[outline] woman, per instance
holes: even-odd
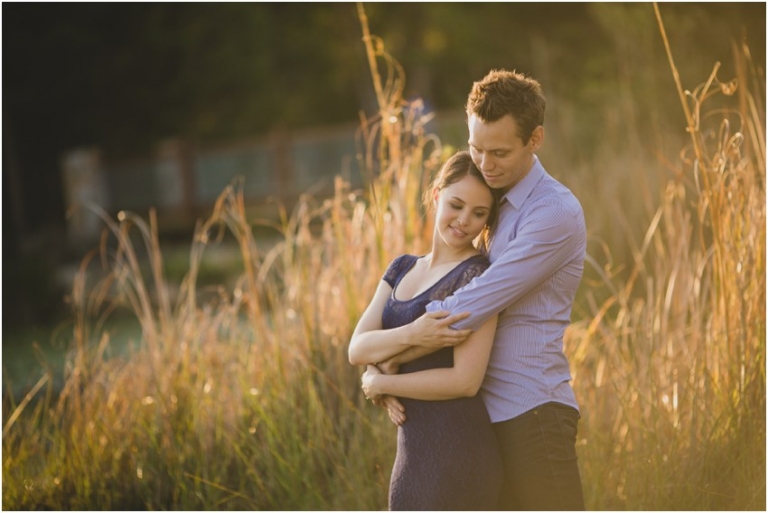
[[[351,364],[369,364],[362,380],[366,397],[386,406],[391,418],[398,426],[398,446],[390,483],[389,506],[390,510],[487,510],[495,508],[501,480],[501,462],[487,411],[478,393],[488,364],[497,318],[492,317],[458,346],[436,349],[408,346],[401,327],[423,316],[427,303],[447,297],[489,266],[484,252],[497,215],[496,199],[467,152],[458,152],[444,164],[424,198],[435,207],[435,226],[431,252],[425,256],[401,255],[390,264],[370,304],[360,319],[350,342],[349,355]]]

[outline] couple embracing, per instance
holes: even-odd
[[[545,100],[538,82],[515,72],[495,69],[472,87],[466,106],[470,151],[456,153],[443,166],[425,193],[425,202],[436,212],[431,252],[424,256],[402,255],[390,263],[370,303],[358,323],[348,347],[351,364],[368,366],[361,380],[366,396],[387,409],[391,420],[398,425],[397,452],[390,482],[389,509],[397,510],[582,510],[584,504],[575,448],[579,410],[570,382],[569,364],[563,353],[563,336],[582,274],[586,247],[586,232],[582,207],[570,191],[547,173],[535,154],[543,143]]]

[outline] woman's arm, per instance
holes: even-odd
[[[431,369],[407,374],[387,375],[370,366],[362,378],[362,386],[367,397],[375,399],[382,395],[389,395],[424,400],[443,400],[476,395],[482,383],[489,360],[498,317],[494,315],[489,319],[463,343],[454,348],[454,365],[450,368]]]
[[[382,314],[387,300],[392,292],[392,287],[383,280],[381,280],[371,301],[359,320],[351,338],[348,350],[348,356],[351,364],[356,365],[374,364],[387,359],[403,351],[408,347],[405,341],[406,337],[401,333],[405,327],[388,330],[382,329]]]
[[[382,328],[381,318],[386,303],[392,292],[391,286],[382,280],[379,284],[373,298],[361,317],[351,337],[348,353],[350,363],[354,365],[362,365],[382,362],[402,353],[410,348],[414,339],[419,339],[421,346],[420,350],[403,354],[395,364],[403,363],[432,352],[442,347],[459,344],[468,337],[472,330],[454,330],[448,326],[467,317],[469,313],[450,315],[446,312],[427,313],[412,323],[396,328],[386,330]],[[423,336],[422,333],[431,329],[435,334],[445,331],[449,332],[438,340]]]

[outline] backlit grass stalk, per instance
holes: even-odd
[[[604,304],[594,304],[595,318],[576,322],[568,334],[568,347],[573,356],[577,394],[586,411],[580,438],[580,452],[588,500],[595,509],[765,509],[765,251],[764,120],[757,109],[743,107],[757,104],[748,89],[746,75],[726,84],[717,81],[717,65],[706,83],[692,93],[682,91],[670,53],[670,62],[683,100],[692,147],[682,155],[681,168],[664,187],[661,203],[634,257],[635,263],[625,282],[618,281],[607,267],[601,273],[614,293]],[[718,93],[729,95],[738,90],[742,109],[706,111],[705,101]],[[748,69],[747,62],[742,60],[736,69]],[[743,51],[735,59],[744,59]]]
[[[146,221],[128,212],[113,220],[105,216],[106,231],[100,248],[85,258],[72,292],[72,352],[67,364],[64,388],[56,401],[48,378],[45,399],[19,404],[3,435],[3,504],[6,509],[383,510],[396,434],[383,413],[366,402],[359,389],[359,371],[346,362],[347,339],[391,258],[405,251],[420,253],[429,248],[431,228],[421,210],[421,189],[444,156],[439,141],[424,131],[429,115],[418,102],[403,102],[403,70],[369,32],[362,4],[357,6],[379,111],[370,117],[361,114],[359,159],[366,174],[363,192],[337,177],[332,198],[302,197],[290,212],[281,206],[276,244],[266,249],[255,237],[240,183],[223,191],[209,217],[199,223],[191,243],[189,271],[179,285],[167,281],[154,213]],[[707,109],[705,100],[734,88],[717,80],[717,68],[701,88],[680,97],[689,102],[691,147],[664,186],[628,262],[612,262],[609,239],[588,259],[606,287],[585,283],[580,300],[591,312],[576,317],[566,336],[576,392],[585,414],[577,441],[588,509],[765,509],[765,205],[765,146],[761,102],[749,91],[751,63],[736,52],[738,116]],[[226,237],[238,245],[243,267],[232,286],[201,287],[197,278],[205,258]],[[141,324],[141,335],[126,354],[113,350],[107,319],[125,311]],[[630,226],[638,220],[598,201],[583,203]]]
[[[236,184],[222,192],[209,218],[199,223],[191,244],[189,270],[178,288],[166,280],[154,212],[148,222],[126,211],[115,220],[103,215],[107,228],[99,250],[85,258],[73,290],[73,348],[66,372],[65,385],[56,404],[41,405],[7,426],[3,458],[4,504],[9,508],[98,509],[379,509],[385,507],[388,472],[394,452],[394,430],[381,412],[367,404],[359,389],[359,370],[347,364],[346,345],[356,320],[369,300],[389,260],[407,249],[416,253],[428,245],[428,230],[420,206],[421,185],[439,162],[439,144],[424,133],[429,116],[400,98],[402,69],[380,51],[371,63],[381,111],[369,119],[362,116],[360,161],[366,164],[368,188],[360,193],[338,178],[331,199],[303,196],[290,214],[283,210],[276,227],[281,235],[272,249],[262,250],[254,238],[241,187]],[[239,246],[243,269],[233,288],[197,286],[202,259],[228,234]],[[141,334],[126,355],[110,354],[111,335],[104,330],[105,320],[117,311],[131,313],[141,326]],[[380,57],[391,63],[385,87],[375,67]]]

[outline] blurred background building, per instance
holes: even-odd
[[[163,234],[189,239],[195,222],[231,181],[242,178],[249,205],[270,214],[270,197],[288,203],[307,190],[321,193],[338,173],[360,184],[355,135],[361,114],[371,116],[377,111],[355,3],[2,3],[3,45],[3,329],[48,322],[61,308],[63,292],[52,278],[61,262],[78,262],[104,225],[93,213],[77,206],[93,203],[112,215],[123,209],[144,213],[155,207]],[[439,112],[433,128],[451,144],[464,145],[461,111],[472,82],[494,67],[512,68],[539,78],[549,98],[547,149],[600,172],[601,147],[633,144],[652,152],[664,145],[679,149],[679,141],[643,140],[636,133],[662,133],[659,126],[683,126],[679,101],[672,80],[650,3],[471,3],[364,3],[371,30],[402,65],[406,75],[405,98],[423,98],[427,110]],[[660,3],[683,83],[695,85],[720,61],[720,78],[731,79],[733,45],[748,44],[763,75],[765,67],[765,3]]]

